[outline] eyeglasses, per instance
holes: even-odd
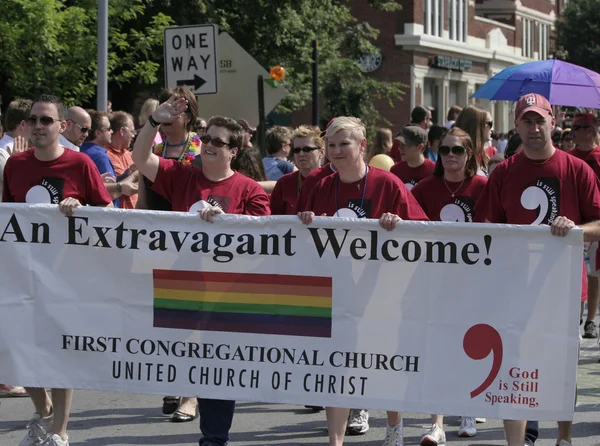
[[[221,148],[226,145],[230,147],[230,143],[222,141],[218,139],[214,139],[207,135],[203,135],[200,139],[203,144],[208,144],[210,143],[213,147],[217,148]]]
[[[487,121],[486,124],[489,128],[493,128],[493,121]]]
[[[571,129],[573,131],[578,131],[578,130],[587,128],[591,128],[593,126],[585,125],[573,125]]]
[[[301,148],[300,147],[296,148],[292,148],[294,149],[292,150],[294,154],[299,154],[300,152],[309,153],[313,151],[318,150],[318,147],[306,146],[305,146]]]
[[[38,118],[38,117],[34,115],[30,115],[26,120],[28,124],[32,126],[36,126],[38,122],[44,127],[48,127],[52,125],[54,122],[59,122],[62,120],[55,119],[51,117],[47,116],[42,116]]]
[[[89,133],[90,129],[90,128],[83,126],[79,125],[79,124],[72,120],[68,120],[69,123],[69,121],[71,122],[78,127],[80,131],[82,134]]]
[[[440,146],[438,150],[439,154],[443,156],[448,156],[451,152],[455,155],[460,156],[466,153],[467,149],[462,146],[458,145],[453,147],[445,146]]]

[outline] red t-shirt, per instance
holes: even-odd
[[[304,179],[300,193],[298,197],[296,208],[297,210],[306,209],[308,199],[312,191],[317,184],[324,178],[335,173],[332,163],[328,163],[312,172]]]
[[[464,183],[444,181],[443,176],[434,176],[432,175],[422,181],[411,190],[413,194],[431,221],[475,222],[484,220],[475,215],[475,205],[487,182],[487,178],[476,175],[474,177],[465,179]],[[454,191],[455,195],[453,198],[450,191]]]
[[[394,213],[404,220],[428,220],[426,215],[412,195],[397,177],[382,169],[369,167],[366,176],[359,181],[351,183],[344,183],[339,180],[339,174],[330,175],[321,180],[311,192],[305,208],[297,208],[301,211],[309,210],[314,212],[317,217],[322,215],[346,217],[361,218],[380,218],[383,213],[388,212]]]
[[[424,163],[415,168],[410,167],[407,162],[402,161],[394,165],[390,170],[391,173],[395,175],[404,183],[408,190],[410,190],[422,180],[432,175],[435,167],[435,163],[425,157]]]
[[[32,203],[58,204],[66,198],[73,198],[78,200],[82,205],[105,206],[112,202],[112,198],[108,193],[96,166],[90,157],[82,153],[68,149],[64,150],[63,154],[53,161],[41,161],[35,157],[35,149],[31,149],[24,152],[12,155],[7,161],[4,172],[3,202]]]
[[[271,215],[293,215],[297,213],[296,207],[299,195],[302,188],[304,180],[299,170],[283,176],[277,181],[270,198]]]
[[[600,177],[600,147],[596,146],[592,151],[585,152],[578,149],[577,147],[568,152],[570,154],[582,160],[591,167],[594,172],[596,176]]]
[[[527,158],[524,152],[519,153],[499,164],[490,176],[487,186],[476,205],[476,214],[493,223],[504,223],[530,225],[551,224],[557,216],[563,216],[568,218],[578,225],[600,219],[600,182],[590,167],[586,163],[571,155],[556,149],[554,154],[543,164],[533,162]],[[583,274],[582,301],[587,300],[587,279],[584,268]]]
[[[237,172],[225,180],[214,182],[206,178],[201,169],[192,165],[185,165],[175,160],[160,158],[159,167],[155,181],[151,186],[153,190],[162,195],[172,203],[172,210],[183,212],[195,211],[211,205],[220,207],[225,213],[261,216],[270,215],[269,198],[260,185],[253,180]]]

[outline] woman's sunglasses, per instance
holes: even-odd
[[[309,153],[313,151],[318,150],[318,147],[306,146],[305,147],[299,148],[293,148],[293,150],[292,150],[294,154],[299,154],[300,152]]]
[[[454,155],[460,156],[466,153],[467,149],[462,146],[458,145],[453,147],[445,146],[440,146],[438,150],[441,155],[446,156],[450,154],[451,151]]]
[[[210,143],[213,147],[217,148],[221,148],[226,145],[229,146],[230,144],[226,142],[222,141],[218,139],[214,139],[207,135],[204,135],[200,137],[200,141],[204,144],[208,144]]]

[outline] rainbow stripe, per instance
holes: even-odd
[[[331,338],[332,321],[332,277],[301,276],[268,274],[229,273],[186,271],[153,270],[154,290],[154,327],[209,331],[272,334]]]

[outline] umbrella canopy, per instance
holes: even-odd
[[[493,100],[504,100],[516,102],[521,96],[530,93],[537,93],[547,98],[551,104],[567,106],[594,108],[600,108],[600,74],[579,66],[558,60],[552,59],[516,65],[505,69],[490,79],[471,96]]]

